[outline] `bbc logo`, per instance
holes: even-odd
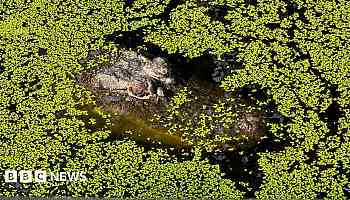
[[[50,181],[75,181],[79,180],[83,181],[87,179],[86,178],[85,173],[81,172],[55,172],[57,173],[52,172],[48,174],[45,172],[47,171],[39,170],[32,171],[28,170],[22,170],[18,171],[14,170],[6,170],[4,176],[5,182],[8,183],[18,183],[16,182],[25,183],[29,183],[34,182],[38,183]]]
[[[24,170],[22,170],[18,172],[15,170],[6,170],[4,175],[5,181],[5,182],[10,183],[16,183],[18,180],[18,176],[19,178],[19,182],[24,183],[29,183],[33,182],[33,175],[32,171]],[[34,172],[34,182],[46,182],[47,180],[46,172],[45,171],[37,170],[35,171]]]

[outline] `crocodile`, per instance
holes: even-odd
[[[124,49],[120,49],[116,51],[100,52],[93,53],[88,59],[94,61],[98,61],[98,56],[106,56],[106,60],[98,64],[97,68],[92,69],[85,71],[77,77],[78,82],[88,88],[95,94],[97,104],[105,112],[117,114],[115,121],[119,125],[125,123],[125,121],[119,121],[125,117],[132,119],[138,119],[156,129],[163,130],[166,124],[174,124],[182,127],[186,126],[185,122],[191,121],[193,127],[197,127],[202,123],[199,119],[202,114],[210,116],[214,113],[214,105],[224,99],[238,99],[231,104],[225,105],[229,108],[235,109],[237,116],[233,120],[232,124],[228,127],[219,119],[210,122],[213,128],[213,132],[209,134],[206,139],[210,141],[214,135],[222,135],[235,137],[238,135],[244,135],[258,138],[264,131],[264,119],[263,115],[257,112],[248,112],[239,106],[244,104],[244,100],[234,94],[229,95],[224,91],[209,82],[196,79],[187,81],[183,83],[181,77],[174,75],[179,72],[174,72],[171,67],[171,63],[164,58],[160,57],[149,58],[137,52]],[[170,98],[183,87],[188,87],[191,91],[189,98],[193,100],[180,107],[178,111],[177,117],[169,118],[168,106]],[[225,70],[224,65],[227,63],[222,63],[212,76],[214,82],[218,82],[223,79]],[[187,136],[179,134],[184,138],[195,141],[197,136]],[[143,134],[143,127],[132,127],[135,129],[142,129],[139,134]],[[154,118],[154,113],[163,121],[161,122]],[[136,126],[134,122],[130,123]],[[130,128],[127,123],[126,127]]]

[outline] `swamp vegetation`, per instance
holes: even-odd
[[[215,198],[239,199],[250,197],[261,199],[336,199],[349,198],[350,158],[350,56],[350,2],[343,0],[255,0],[251,1],[241,0],[176,1],[168,0],[104,0],[100,1],[82,0],[8,0],[0,2],[0,196],[64,196],[166,198]],[[135,52],[155,63],[163,57],[169,65],[176,85],[165,85],[171,82],[149,73],[156,80],[140,79],[136,87],[121,88],[135,97],[115,95],[97,90],[81,83],[79,76],[101,68],[111,60],[107,53],[99,55],[93,52],[114,52],[123,50]],[[22,170],[44,169],[48,172],[71,171],[84,171],[87,176],[87,181],[32,183],[5,183],[3,175],[7,169]]]

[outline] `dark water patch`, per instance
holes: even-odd
[[[345,114],[341,109],[341,107],[337,101],[337,100],[340,96],[340,92],[338,91],[338,87],[330,81],[325,78],[322,74],[322,72],[317,69],[313,64],[311,61],[311,56],[308,51],[306,56],[310,61],[311,67],[310,67],[308,72],[320,79],[321,81],[324,85],[326,89],[323,91],[323,95],[330,91],[332,102],[327,109],[323,112],[319,114],[320,118],[323,122],[327,123],[327,126],[330,131],[327,135],[338,135],[340,130],[339,129],[339,119],[343,117]],[[344,139],[342,134],[340,134],[341,140],[343,143]]]
[[[192,75],[190,78],[202,80],[211,80],[211,71],[212,73],[211,67],[214,62],[214,59],[206,53],[202,56],[197,58],[192,59],[190,62],[183,66],[181,66],[181,71],[183,75],[189,74]]]
[[[293,40],[295,36],[295,30],[297,30],[298,29],[296,25],[295,24],[294,22],[287,30],[287,34],[290,40]],[[287,45],[290,44],[290,47],[296,50],[298,45],[297,43],[292,41],[293,42],[287,43]],[[297,52],[303,53],[300,50]]]
[[[294,161],[290,164],[288,169],[286,170],[288,174],[289,173],[290,174],[300,166],[300,161],[296,160],[297,161]]]
[[[330,84],[329,87],[330,92],[333,98],[339,98],[340,96],[340,92],[338,91],[338,87],[336,85],[332,84]]]
[[[283,1],[287,4],[285,12],[284,12],[281,10],[278,11],[279,18],[282,20],[282,19],[287,18],[290,16],[291,16],[295,13],[298,12],[298,8],[297,3],[296,5],[293,1],[289,0],[285,0]]]
[[[245,198],[250,198],[254,197],[254,192],[258,191],[263,182],[263,172],[259,169],[258,162],[259,158],[258,153],[263,152],[275,152],[283,150],[288,144],[286,143],[278,143],[270,139],[262,140],[259,144],[250,146],[244,146],[234,151],[225,151],[213,153],[207,153],[202,156],[208,159],[211,164],[218,164],[220,168],[225,174],[224,178],[227,178],[233,181],[238,182],[240,181],[249,183],[249,187],[253,190],[249,190],[245,187],[238,184],[237,187],[240,190],[246,192]]]
[[[257,99],[258,100],[264,102],[264,101],[268,101],[270,98],[267,94],[267,89],[261,89],[261,87],[259,85],[255,84],[251,84],[243,87],[236,92],[234,93],[240,97],[245,100],[246,103],[250,105],[254,105]],[[275,109],[276,105],[275,105],[271,103],[264,109]]]
[[[135,0],[124,0],[125,6],[127,7],[131,7],[134,1]]]
[[[10,103],[9,107],[8,105],[8,110],[11,112],[17,112],[17,104],[15,103]]]
[[[256,37],[251,36],[247,35],[249,36],[243,36],[241,39],[242,42],[249,43],[253,41],[255,41],[259,39]]]
[[[98,13],[100,9],[97,9],[89,8],[89,10],[86,14],[86,15],[90,16],[94,15],[92,14],[97,11]]]
[[[279,13],[278,13],[281,20],[283,20],[283,19],[293,15],[293,14],[298,13],[299,15],[298,19],[305,23],[309,23],[308,19],[306,18],[305,13],[307,9],[306,7],[301,7],[303,6],[298,5],[298,3],[292,0],[283,0],[283,2],[287,4],[286,8],[286,12],[279,11]]]
[[[306,24],[309,24],[310,22],[308,18],[307,18],[305,14],[308,8],[304,8],[306,7],[299,9],[298,11],[299,15],[299,19]]]
[[[305,152],[305,154],[308,158],[309,159],[305,160],[305,164],[311,165],[313,163],[317,161],[317,145],[313,145],[313,148],[307,152]]]
[[[283,0],[287,5],[285,11],[279,10],[278,13],[280,20],[282,20],[289,17],[294,15],[296,13],[299,15],[298,20],[300,20],[306,24],[309,23],[309,22],[305,15],[306,10],[307,9],[298,5],[298,4],[291,0]],[[296,21],[293,21],[289,28],[286,29],[287,31],[288,36],[291,40],[294,39],[295,34],[295,30],[299,30],[298,26],[296,25]],[[302,57],[306,57],[305,56],[299,48],[293,48],[297,45],[291,44],[290,46],[288,45],[290,47],[296,50],[297,50]],[[298,58],[301,59],[306,59],[304,58]]]
[[[337,170],[339,171],[339,175],[342,176],[346,176],[348,179],[350,176],[350,174],[348,170],[344,168],[344,164],[343,161],[338,161],[337,164]],[[350,192],[349,185],[346,185],[343,189],[343,191],[345,195],[346,199],[350,199]]]
[[[180,5],[185,3],[187,1],[183,0],[170,0],[169,4],[165,7],[164,12],[156,17],[156,18],[160,18],[161,19],[165,22],[165,24],[169,25],[170,17],[170,15],[173,10],[174,9]]]
[[[339,105],[336,101],[333,101],[331,105],[329,106],[325,112],[321,114],[321,118],[323,118],[323,120],[327,121],[327,126],[330,130],[333,133],[337,133],[338,129],[338,122],[339,120],[343,115],[345,113],[341,112],[341,109]]]
[[[282,115],[278,110],[278,106],[274,100],[267,94],[267,89],[262,89],[257,85],[249,85],[242,88],[238,91],[234,93],[244,100],[244,103],[248,105],[255,105],[257,100],[261,102],[265,102],[265,104],[260,106],[256,108],[263,117],[263,126],[262,128],[264,133],[264,137],[272,138],[277,142],[281,141],[282,142],[287,142],[288,138],[288,133],[284,130],[279,130],[279,136],[274,135],[269,129],[270,126],[266,124],[275,124],[286,125],[292,123],[292,118]]]
[[[273,43],[278,42],[278,40],[274,38],[272,39],[258,39],[266,45],[269,46]]]
[[[42,56],[47,54],[47,49],[45,48],[39,48],[38,52],[39,56]]]
[[[268,23],[264,25],[266,26],[266,27],[272,30],[274,30],[278,28],[280,28],[280,24],[278,23]]]
[[[350,191],[349,187],[345,187],[344,186],[343,191],[345,195],[346,199],[350,199]]]
[[[316,199],[317,198],[318,199],[322,199],[326,198],[327,194],[326,192],[321,192],[317,193]]]
[[[216,5],[214,6],[210,6],[208,11],[207,14],[211,19],[217,21],[221,22],[225,24],[232,24],[232,21],[225,19],[225,17],[228,13],[229,7],[224,5]]]
[[[290,48],[294,50],[297,50],[298,46],[298,43],[297,43],[293,41],[289,41],[291,42],[287,42],[286,45]],[[291,38],[294,37],[294,30],[293,33],[289,34],[288,34]],[[303,52],[297,51],[299,54]],[[301,60],[302,60],[302,58],[298,58]]]
[[[28,24],[25,20],[23,23],[22,21],[22,26],[23,28],[28,27]]]
[[[254,6],[258,4],[258,1],[256,0],[244,0],[244,3],[247,7],[249,5],[253,5]]]
[[[335,136],[333,135],[339,136],[340,140],[338,145],[343,145],[341,144],[345,143],[345,137],[344,139],[345,130],[341,130],[339,127],[339,119],[343,117],[345,114],[341,109],[341,107],[336,100],[333,100],[331,105],[329,106],[325,112],[319,114],[321,121],[325,122],[329,131],[330,132],[326,133],[326,137],[323,139],[321,140],[325,140],[330,136]]]
[[[130,48],[134,49],[144,42],[143,41],[144,34],[141,28],[136,30],[132,31],[117,31],[111,34],[107,35],[104,36],[105,41],[108,42],[114,42],[114,43],[119,45],[122,48],[128,49]]]

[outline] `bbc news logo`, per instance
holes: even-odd
[[[83,181],[87,179],[85,173],[81,172],[55,172],[47,173],[46,171],[40,170],[31,171],[27,170],[15,171],[17,170],[6,170],[4,176],[6,184],[7,183],[30,183],[34,182],[38,183],[52,181],[62,181],[60,182],[69,181]]]

